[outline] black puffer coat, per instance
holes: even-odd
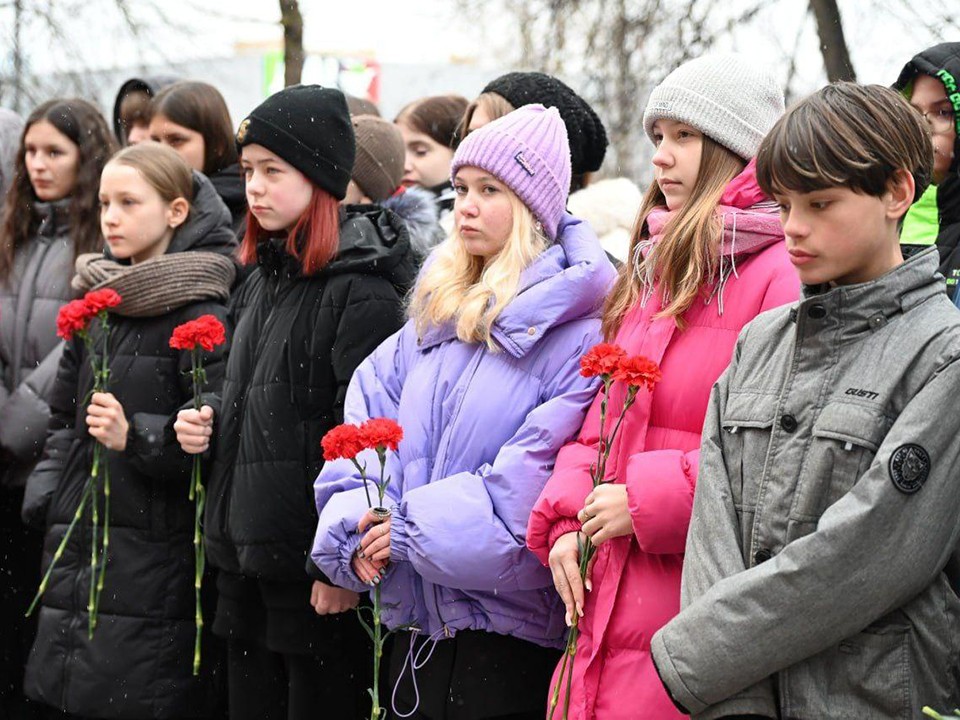
[[[204,716],[211,702],[210,683],[193,677],[194,615],[193,503],[187,499],[192,459],[178,446],[171,426],[178,410],[192,399],[189,353],[169,348],[169,339],[175,326],[209,312],[226,320],[226,307],[217,301],[205,301],[188,304],[158,317],[134,318],[111,315],[110,390],[120,402],[131,428],[125,451],[107,453],[112,485],[109,559],[94,640],[87,640],[87,604],[91,531],[89,510],[79,525],[54,570],[40,611],[38,632],[27,667],[25,691],[29,697],[72,714],[108,718],[172,718]],[[86,431],[86,397],[93,381],[84,343],[77,338],[66,344],[51,400],[52,419],[44,454],[27,483],[23,520],[47,525],[43,563],[45,571],[75,511],[90,471],[94,441]],[[176,234],[167,253],[200,250],[230,254],[236,246],[228,212],[207,179],[202,180],[189,221]],[[223,348],[205,354],[209,390],[219,390],[223,375]]]
[[[403,222],[393,213],[368,205],[367,212],[342,215],[339,253],[332,262],[314,277],[302,276],[299,262],[284,252],[282,239],[261,243],[257,267],[234,297],[232,317],[233,334],[221,404],[216,410],[216,449],[206,514],[206,535],[209,558],[218,568],[253,578],[296,583],[306,582],[305,564],[317,523],[312,486],[322,464],[320,441],[325,432],[342,421],[343,400],[354,369],[377,345],[402,326],[402,298],[415,279],[416,261]]]

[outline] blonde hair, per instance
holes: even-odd
[[[656,283],[663,308],[656,317],[674,317],[679,328],[684,328],[683,315],[702,293],[706,285],[716,277],[723,234],[722,220],[715,210],[727,184],[742,171],[745,161],[726,148],[704,135],[698,176],[688,199],[663,228],[661,240],[643,256],[642,251],[649,238],[647,219],[651,211],[667,203],[657,183],[653,182],[646,192],[632,234],[627,260],[621,267],[615,285],[605,304],[602,323],[604,338],[614,338],[625,315],[640,298],[644,290],[651,291]]]
[[[505,245],[498,254],[488,259],[469,254],[456,227],[448,239],[438,246],[411,296],[407,314],[414,322],[418,335],[422,336],[429,327],[454,322],[457,338],[466,343],[483,342],[494,352],[500,349],[491,336],[491,330],[498,316],[517,294],[522,273],[548,246],[548,239],[536,228],[533,214],[512,191],[507,190],[511,204],[513,219],[512,227]]]
[[[463,141],[470,131],[470,125],[473,116],[477,109],[482,109],[489,118],[491,122],[504,116],[515,110],[512,104],[500,95],[493,92],[485,92],[468,104],[456,132],[457,144]]]
[[[111,158],[108,164],[115,164],[128,166],[137,170],[149,185],[155,189],[164,202],[170,203],[179,198],[183,198],[190,204],[193,199],[193,178],[191,169],[177,152],[165,145],[156,142],[148,141],[124,148]]]

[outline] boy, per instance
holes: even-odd
[[[960,600],[955,592],[960,532],[960,414],[948,407],[960,391],[960,315],[948,299],[932,247],[903,262],[898,235],[900,220],[930,181],[933,152],[925,122],[898,93],[886,88],[843,83],[826,87],[788,111],[762,143],[758,156],[758,184],[780,203],[787,247],[805,289],[800,302],[762,314],[741,332],[731,365],[714,387],[701,446],[699,476],[683,571],[682,612],[653,637],[652,650],[657,669],[676,703],[699,718],[914,718],[923,704],[951,708],[959,705],[957,656],[960,649]]]
[[[894,86],[924,115],[931,128],[934,153],[933,183],[906,215],[901,236],[904,252],[908,255],[936,243],[940,253],[940,271],[946,277],[948,292],[957,303],[960,299],[955,291],[960,275],[960,163],[959,159],[960,141],[957,130],[960,119],[960,42],[938,44],[918,54],[904,66]]]

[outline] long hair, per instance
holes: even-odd
[[[339,248],[339,202],[328,192],[314,185],[311,200],[298,220],[288,231],[285,248],[286,252],[300,262],[302,274],[306,276],[314,275],[324,268],[335,256]],[[254,264],[257,259],[257,247],[260,242],[269,238],[271,234],[260,226],[252,212],[248,209],[246,219],[246,231],[239,248],[238,255],[240,262],[247,265]]]
[[[157,94],[150,107],[151,116],[162,115],[174,123],[199,133],[204,138],[204,154],[203,173],[210,176],[238,161],[232,121],[224,98],[216,88],[206,83],[193,81],[181,81],[166,87]]]
[[[41,121],[48,122],[78,147],[79,153],[75,185],[70,195],[71,201],[69,205],[70,233],[76,255],[99,251],[102,247],[98,203],[99,179],[105,164],[116,149],[116,142],[104,119],[94,106],[81,98],[51,100],[38,106],[26,120],[15,162],[13,182],[6,196],[3,227],[0,236],[0,281],[8,278],[17,252],[36,232],[40,221],[33,207],[38,201],[26,170],[25,153],[25,136],[33,125]]]
[[[536,228],[533,214],[513,192],[507,190],[513,213],[512,229],[505,245],[497,255],[489,260],[469,254],[457,229],[435,250],[429,263],[411,296],[407,314],[414,320],[418,334],[422,336],[429,327],[454,322],[458,339],[466,343],[483,342],[494,352],[500,349],[491,336],[491,330],[496,319],[517,294],[522,272],[548,247],[548,241]]]
[[[469,133],[469,129],[473,116],[478,109],[482,109],[491,121],[498,119],[515,110],[512,104],[500,95],[493,92],[486,92],[480,94],[477,98],[468,104],[456,131],[455,140],[455,146],[458,146]]]
[[[607,340],[614,337],[625,315],[640,298],[642,290],[656,285],[663,308],[657,317],[674,317],[680,327],[684,326],[682,317],[716,275],[722,238],[722,221],[715,211],[726,185],[743,169],[745,162],[729,150],[703,135],[701,157],[697,179],[686,202],[667,223],[657,244],[642,255],[643,244],[650,238],[646,220],[652,210],[666,205],[665,197],[654,180],[645,194],[632,234],[627,261],[621,267],[614,287],[606,302],[603,315],[602,330]]]

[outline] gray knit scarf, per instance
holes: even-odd
[[[82,254],[76,259],[76,274],[72,281],[73,288],[82,292],[106,288],[114,289],[122,298],[122,303],[111,311],[117,314],[130,317],[157,317],[191,303],[206,300],[227,301],[237,268],[230,259],[220,254],[198,251],[189,251],[160,256],[132,265],[123,265],[98,253]]]

